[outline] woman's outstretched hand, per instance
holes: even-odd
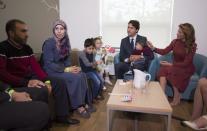
[[[146,42],[149,48],[154,49],[155,48],[152,43],[153,42],[148,41]]]

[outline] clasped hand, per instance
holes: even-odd
[[[130,62],[133,62],[138,60],[141,59],[141,55],[131,55],[129,59]]]

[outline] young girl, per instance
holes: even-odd
[[[106,62],[106,57],[107,53],[105,48],[103,47],[102,46],[103,43],[102,42],[100,37],[96,37],[95,39],[94,37],[95,49],[95,55],[96,53],[95,58],[95,60],[98,61],[102,61],[102,63],[97,66],[97,69],[101,77],[102,79],[103,77],[104,82],[110,84],[108,85],[112,85],[112,84],[109,78],[109,72],[107,68],[106,64],[105,60]],[[104,79],[104,75],[105,73],[105,77]]]

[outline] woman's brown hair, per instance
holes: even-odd
[[[182,31],[184,33],[185,39],[187,50],[187,52],[191,52],[194,44],[195,42],[195,31],[193,26],[189,23],[183,23],[185,24],[180,24],[179,27]]]

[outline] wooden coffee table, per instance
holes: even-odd
[[[172,109],[159,83],[157,82],[149,82],[148,86],[144,92],[140,89],[136,89],[132,87],[132,82],[130,82],[123,84],[123,80],[117,80],[117,81],[107,103],[107,130],[110,131],[112,130],[112,125],[113,111],[126,111],[131,112],[146,113],[162,115],[167,116],[166,129],[168,131],[170,131],[171,127],[171,121]],[[122,102],[121,99],[123,96],[120,95],[124,94],[132,94],[133,98],[131,102]]]

